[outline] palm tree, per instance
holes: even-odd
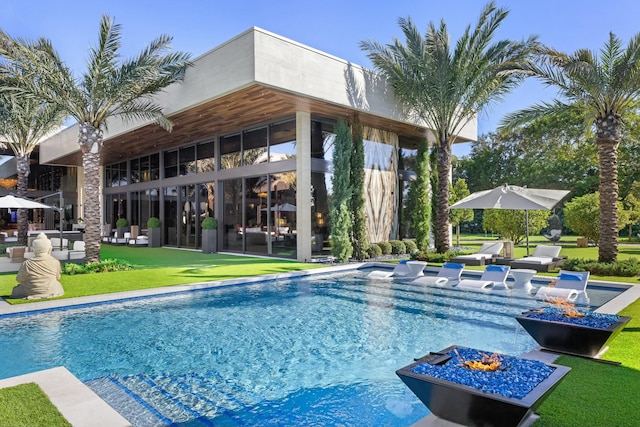
[[[450,229],[448,220],[449,192],[451,165],[451,147],[462,128],[477,116],[481,109],[510,91],[525,77],[519,71],[522,64],[528,59],[536,41],[535,36],[520,42],[505,40],[492,43],[494,34],[509,12],[505,9],[496,7],[495,3],[491,2],[485,6],[473,31],[469,25],[455,46],[451,46],[446,24],[442,21],[438,27],[431,21],[423,38],[410,19],[398,19],[406,40],[406,46],[398,40],[386,46],[370,41],[361,42],[361,47],[368,52],[373,65],[388,79],[394,89],[396,96],[412,109],[433,132],[437,149],[437,195],[435,245],[438,252],[449,251]]]
[[[21,64],[26,70],[33,70],[35,78],[21,79],[18,85],[19,93],[59,106],[79,124],[78,143],[82,153],[84,173],[84,210],[86,250],[87,262],[99,261],[101,215],[99,171],[101,148],[103,144],[103,131],[107,129],[107,120],[117,117],[126,120],[154,121],[167,130],[171,130],[172,124],[162,113],[162,108],[150,97],[172,84],[183,80],[186,69],[190,64],[190,55],[182,52],[169,53],[172,38],[165,35],[158,37],[134,58],[120,61],[119,51],[121,46],[121,27],[106,15],[101,18],[98,46],[90,49],[86,70],[79,79],[74,78],[72,72],[62,61],[48,40],[40,39],[36,42],[27,42],[15,39],[0,31],[0,54],[13,64]]]
[[[0,142],[11,148],[15,155],[18,181],[16,192],[18,196],[26,196],[28,188],[28,179],[30,172],[30,157],[32,152],[47,135],[51,134],[54,129],[62,124],[63,111],[55,105],[38,102],[35,98],[19,98],[16,93],[0,93]],[[28,220],[26,209],[18,209],[18,244],[26,246],[27,242]]]
[[[579,113],[585,120],[588,130],[595,125],[596,143],[598,148],[600,172],[599,194],[600,206],[600,229],[599,262],[613,262],[617,259],[618,247],[618,212],[617,205],[619,192],[618,185],[618,148],[622,138],[623,123],[625,114],[634,112],[638,106],[640,91],[640,34],[635,35],[624,50],[620,40],[612,33],[599,54],[582,48],[569,55],[544,46],[540,48],[535,61],[529,67],[530,73],[545,84],[559,89],[559,98],[549,102],[541,103],[506,116],[500,124],[501,129],[512,129],[532,122],[546,115],[557,116],[568,113]]]

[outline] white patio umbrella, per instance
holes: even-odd
[[[43,204],[30,199],[25,197],[21,197],[12,195],[7,195],[0,198],[0,208],[15,209],[53,209],[54,207]]]
[[[58,208],[41,203],[25,197],[10,194],[5,196],[0,197],[0,208],[15,209],[57,209],[60,213],[60,249],[62,249],[63,232],[62,227],[62,215],[61,208]]]
[[[528,210],[548,210],[552,209],[564,199],[570,192],[566,190],[538,189],[506,185],[492,189],[476,192],[459,201],[451,206],[450,209],[462,208],[467,209],[499,209],[524,210],[526,215],[526,239],[527,255],[529,255],[529,237]]]

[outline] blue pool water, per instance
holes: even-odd
[[[180,424],[194,426],[366,425],[409,426],[429,413],[396,376],[394,371],[412,362],[413,358],[454,344],[518,356],[536,347],[534,340],[518,329],[514,316],[541,304],[524,295],[485,294],[446,288],[424,287],[400,280],[394,281],[366,278],[366,271],[346,274],[314,276],[189,292],[169,296],[28,315],[0,318],[0,379],[63,365],[137,426]],[[620,292],[597,289],[589,292],[592,306],[599,306]]]

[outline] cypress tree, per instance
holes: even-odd
[[[350,208],[350,204],[352,193],[352,189],[350,185],[351,154],[352,142],[350,130],[344,121],[339,120],[335,128],[336,137],[335,138],[333,156],[333,173],[332,180],[333,194],[331,200],[330,210],[331,224],[331,238],[332,242],[331,251],[333,256],[340,262],[348,262],[353,250],[351,243],[351,236],[352,228]]]
[[[412,225],[416,240],[416,244],[419,250],[426,251],[429,247],[429,241],[431,210],[429,172],[430,168],[429,161],[429,154],[427,141],[423,139],[418,145],[416,164],[415,168],[416,178],[411,184],[409,198],[413,204],[411,211]]]
[[[352,138],[353,147],[351,154],[350,184],[353,192],[351,199],[352,229],[352,237],[353,257],[360,262],[366,258],[366,248],[367,244],[366,237],[366,224],[365,205],[364,182],[364,154],[363,131],[362,126],[357,117],[354,120],[352,132],[353,140]]]

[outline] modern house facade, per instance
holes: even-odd
[[[432,133],[397,102],[389,85],[379,76],[356,65],[258,28],[254,27],[197,58],[187,72],[183,83],[171,86],[156,98],[175,127],[168,133],[155,124],[109,122],[102,150],[103,223],[114,227],[118,218],[125,218],[144,231],[148,217],[160,217],[163,245],[196,249],[202,246],[200,224],[204,217],[213,215],[218,221],[218,249],[223,251],[284,257],[307,262],[327,248],[330,228],[329,203],[331,192],[333,127],[340,118],[350,124],[357,120],[363,127],[365,144],[365,185],[368,241],[377,242],[402,237],[403,193],[411,176],[411,162],[420,139],[432,140]],[[39,164],[76,168],[78,194],[74,200],[76,216],[82,216],[82,190],[81,155],[77,143],[78,126],[72,126],[44,141],[39,148]],[[477,123],[471,122],[459,133],[457,141],[471,141],[477,138]]]

